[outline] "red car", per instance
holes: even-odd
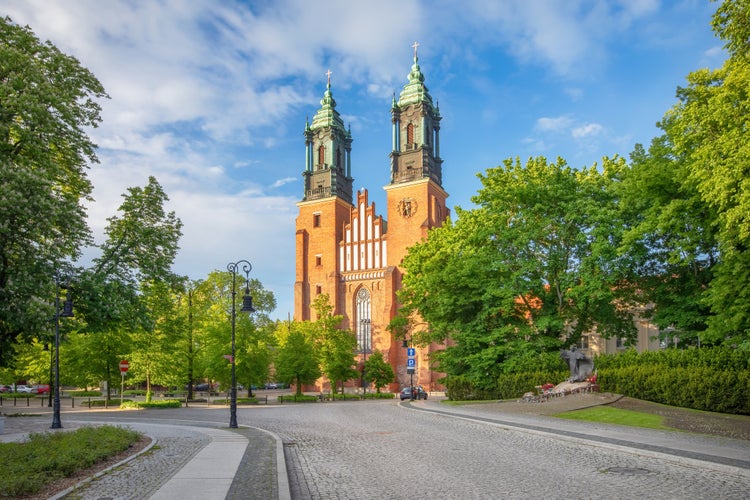
[[[31,391],[32,394],[48,394],[50,391],[50,386],[45,384],[39,384],[41,385],[36,385],[32,386]]]

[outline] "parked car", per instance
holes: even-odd
[[[32,389],[30,386],[24,385],[16,385],[15,388],[15,392],[20,393],[31,393]]]
[[[0,385],[0,393],[9,393],[13,392],[13,390],[11,386],[5,385]]]
[[[402,401],[406,399],[421,399],[426,400],[427,398],[427,393],[421,386],[413,387],[406,387],[401,390],[400,394],[400,398]],[[414,392],[414,397],[412,398],[412,388]]]
[[[50,386],[46,384],[38,384],[31,387],[31,393],[36,394],[48,394],[50,391]]]

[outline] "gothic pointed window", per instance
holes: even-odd
[[[371,297],[369,291],[363,287],[357,292],[356,299],[356,303],[357,323],[356,327],[357,335],[357,347],[359,352],[366,353],[371,353],[372,349],[371,334]]]
[[[325,146],[321,145],[318,149],[318,169],[323,169],[325,166]]]
[[[414,125],[411,123],[409,123],[406,128],[407,136],[407,149],[411,149],[414,143]]]

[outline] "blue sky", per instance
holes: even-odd
[[[605,156],[628,155],[636,143],[647,145],[660,132],[654,125],[675,102],[675,91],[691,70],[720,67],[725,56],[709,25],[717,4],[704,0],[666,1],[651,0],[591,1],[485,0],[440,1],[380,0],[371,2],[283,0],[264,2],[190,0],[132,1],[70,0],[0,0],[0,11],[76,58],[99,78],[112,98],[102,102],[104,123],[90,134],[99,146],[100,164],[90,166],[95,202],[89,205],[90,224],[99,243],[107,217],[114,215],[128,186],[144,186],[152,174],[170,196],[169,206],[185,224],[174,271],[197,280],[242,258],[253,263],[252,275],[275,294],[279,306],[272,316],[284,319],[293,312],[295,217],[303,189],[305,119],[317,110],[326,85],[326,71],[330,69],[332,90],[338,110],[353,132],[352,165],[355,189],[367,188],[378,212],[384,215],[391,135],[390,110],[392,95],[406,83],[417,40],[419,60],[428,87],[441,112],[441,156],[449,206],[471,207],[470,199],[480,187],[476,175],[510,157],[562,157],[573,167],[591,166]]]

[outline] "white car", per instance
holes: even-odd
[[[31,393],[32,391],[32,387],[25,385],[16,385],[15,390],[15,392],[20,393]]]

